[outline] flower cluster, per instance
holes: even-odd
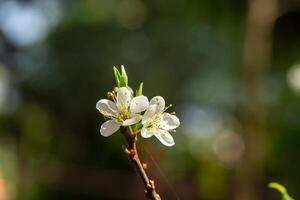
[[[136,92],[135,98],[132,90],[128,85],[128,78],[124,68],[122,65],[122,73],[119,72],[117,68],[114,67],[114,73],[118,87],[115,88],[114,91],[108,93],[108,99],[102,99],[97,102],[96,107],[99,111],[108,120],[101,125],[100,134],[107,137],[118,131],[121,126],[132,129],[136,132],[140,132],[142,137],[148,138],[154,135],[163,144],[167,146],[171,146],[175,145],[172,135],[169,133],[174,131],[180,124],[179,120],[174,114],[167,113],[166,111],[168,107],[166,107],[164,98],[160,96],[155,96],[149,101],[147,97],[142,94],[143,83]]]

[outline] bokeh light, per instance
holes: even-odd
[[[300,93],[300,64],[296,64],[292,66],[289,70],[287,74],[287,80],[289,85],[294,92],[299,95]]]

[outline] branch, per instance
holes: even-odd
[[[143,182],[145,189],[145,194],[148,199],[155,200],[161,200],[160,195],[156,192],[155,188],[155,184],[154,181],[149,179],[144,167],[140,160],[137,150],[136,145],[137,138],[136,133],[132,133],[127,129],[123,127],[121,128],[121,132],[124,136],[126,140],[128,145],[128,149],[126,151],[130,160],[134,165],[140,176]]]

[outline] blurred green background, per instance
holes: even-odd
[[[105,199],[144,199],[142,183],[121,148],[125,141],[119,133],[105,139],[99,132],[103,118],[95,108],[95,103],[114,87],[112,66],[124,64],[129,76],[129,84],[135,89],[142,80],[144,84],[144,94],[150,98],[158,94],[174,105],[173,109],[181,120],[181,127],[173,134],[176,145],[170,148],[163,146],[155,138],[147,139],[139,138],[138,145],[142,160],[147,162],[149,175],[156,180],[157,189],[163,199],[245,200],[249,199],[281,199],[277,193],[266,188],[269,181],[277,181],[285,185],[293,198],[300,198],[300,18],[300,1],[296,0],[257,0],[251,1],[227,0],[150,1],[133,0],[0,0],[0,200]]]

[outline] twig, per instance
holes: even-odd
[[[124,136],[126,140],[128,145],[128,149],[126,149],[126,153],[127,153],[130,160],[134,165],[140,176],[143,182],[145,189],[145,194],[148,199],[155,200],[161,200],[160,195],[156,192],[155,188],[155,184],[153,180],[149,179],[147,174],[145,170],[145,166],[142,164],[138,155],[137,148],[136,149],[137,134],[132,132],[128,131],[128,129],[122,127],[121,130],[121,132]]]

